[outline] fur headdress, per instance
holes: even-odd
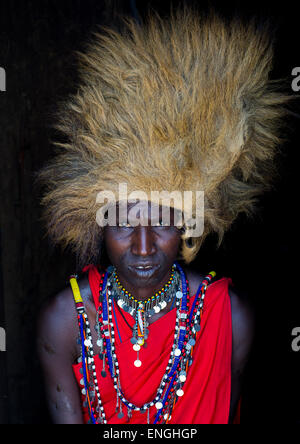
[[[283,105],[288,99],[279,89],[278,83],[268,79],[272,64],[272,47],[267,30],[261,29],[252,21],[246,25],[236,19],[228,23],[213,14],[205,18],[193,11],[185,9],[171,14],[169,18],[163,19],[154,13],[143,26],[130,19],[126,19],[123,31],[107,29],[101,34],[97,34],[81,58],[81,82],[77,94],[69,99],[61,110],[59,128],[67,138],[67,142],[59,144],[60,152],[39,174],[40,180],[46,184],[46,191],[42,200],[47,231],[55,242],[71,246],[83,262],[94,261],[98,254],[102,238],[102,230],[95,221],[99,204],[95,201],[100,190],[111,190],[117,192],[119,183],[127,183],[128,190],[142,190],[146,192],[153,190],[204,190],[205,214],[203,235],[193,239],[190,247],[182,241],[182,256],[187,263],[194,258],[208,233],[217,232],[220,240],[240,212],[251,213],[256,197],[268,186],[272,173],[276,148],[280,142],[278,128],[284,114]]]

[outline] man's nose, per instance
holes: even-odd
[[[146,256],[154,254],[156,251],[155,241],[153,232],[150,226],[137,226],[134,230],[134,234],[132,240],[132,253],[138,256]]]

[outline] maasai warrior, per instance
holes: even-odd
[[[252,211],[256,196],[270,184],[273,161],[279,141],[278,129],[285,112],[283,106],[287,99],[268,78],[271,67],[272,49],[266,28],[257,27],[253,22],[246,25],[236,19],[229,24],[212,14],[202,18],[194,11],[183,9],[163,19],[157,15],[149,16],[144,25],[128,19],[122,31],[106,30],[96,36],[81,59],[81,83],[77,94],[67,101],[61,113],[59,128],[67,138],[60,146],[61,152],[40,173],[40,179],[48,186],[43,201],[48,232],[55,242],[71,247],[80,261],[80,270],[70,278],[70,286],[56,296],[40,314],[38,342],[51,415],[55,423],[87,423],[103,424],[130,423],[171,424],[228,423],[234,420],[241,395],[241,384],[253,337],[253,317],[251,309],[234,288],[230,278],[219,276],[209,270],[195,271],[189,266],[207,235],[216,231],[220,241],[239,213]],[[178,193],[169,203],[158,201],[155,192]]]

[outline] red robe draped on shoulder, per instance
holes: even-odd
[[[186,381],[183,388],[184,394],[175,405],[169,424],[221,424],[228,423],[230,405],[231,379],[232,331],[230,298],[227,290],[232,279],[223,277],[209,285],[205,295],[201,327],[193,353],[193,362],[188,372]],[[120,372],[120,380],[123,393],[128,401],[140,406],[154,398],[158,387],[165,371],[173,343],[176,314],[175,308],[149,326],[149,336],[147,340],[147,348],[143,348],[139,353],[142,366],[138,368],[133,365],[137,355],[133,349],[131,341],[132,332],[116,307],[113,317],[115,329],[115,343]],[[139,424],[147,424],[147,413],[132,411],[132,417],[128,420],[126,406],[123,407],[124,417],[119,419],[116,412],[116,393],[108,369],[106,378],[101,377],[102,363],[96,354],[95,363],[99,388],[108,424],[134,423]],[[100,274],[96,266],[90,265],[83,269],[88,272],[89,282],[96,308],[98,308],[98,301]],[[74,374],[79,385],[82,378],[80,371],[81,363],[73,365]],[[134,320],[129,313],[123,312],[125,319],[133,328]],[[150,410],[150,424],[154,421],[157,410],[154,405]],[[84,419],[86,423],[89,418],[87,410],[83,409]],[[190,305],[191,306],[195,295],[191,298]]]

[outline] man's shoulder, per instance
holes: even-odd
[[[70,312],[71,308],[75,308],[74,298],[72,290],[71,285],[69,285],[49,298],[44,305],[41,311],[41,315],[52,317],[53,315],[56,319],[59,316],[66,317]],[[77,280],[80,292],[84,302],[88,300],[90,296],[90,289],[87,277],[83,277]]]
[[[229,285],[228,289],[228,293],[230,298],[233,324],[233,328],[238,327],[240,331],[248,330],[253,327],[254,321],[254,311],[253,307],[251,303],[251,295],[246,291],[242,289]]]
[[[197,270],[197,269],[190,267],[184,266],[184,271],[188,280],[190,292],[190,295],[194,295],[197,291],[199,286],[204,278],[204,275]]]
[[[253,342],[254,338],[255,317],[253,307],[251,303],[251,297],[246,290],[234,288],[230,284],[228,292],[230,297],[231,307],[232,327],[233,369],[238,373],[242,372],[248,360]]]
[[[77,323],[77,314],[72,290],[70,285],[49,298],[40,311],[38,319],[38,337],[46,337],[55,344],[61,343],[65,340],[67,341],[69,336],[74,336],[74,332],[76,332],[78,328]],[[87,303],[90,296],[89,295],[90,291],[88,281],[85,277],[78,280],[79,289],[84,302]]]

